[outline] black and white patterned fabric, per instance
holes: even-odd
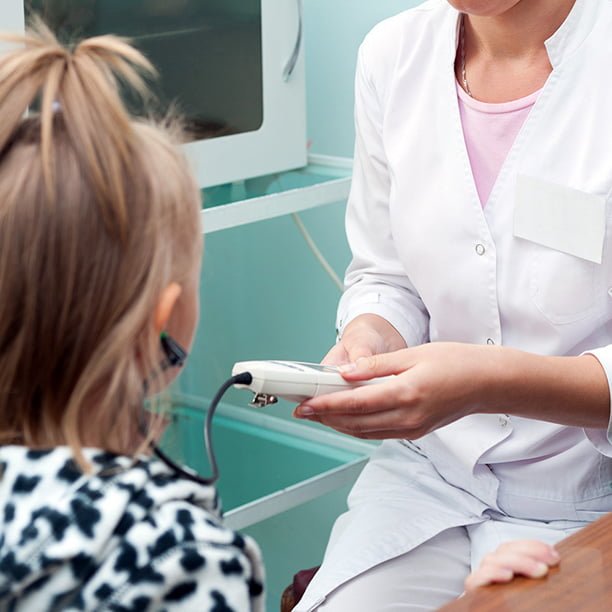
[[[76,467],[69,448],[61,447],[48,451],[36,451],[21,447],[0,447],[0,610],[47,611],[189,611],[234,612],[263,610],[263,568],[259,550],[253,541],[222,526],[216,491],[176,477],[164,464],[149,458],[134,459],[89,449],[85,454],[94,467],[94,475],[85,475]]]

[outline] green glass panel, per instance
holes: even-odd
[[[202,190],[203,203],[205,208],[209,208],[276,194],[292,190],[317,186],[339,179],[349,177],[352,172],[350,168],[342,168],[310,164],[304,168],[292,171],[272,174],[233,183],[216,186]]]
[[[225,512],[357,459],[360,455],[340,449],[315,443],[303,438],[261,428],[247,423],[217,415],[213,424],[213,443],[221,474],[218,487]],[[211,472],[206,455],[203,438],[204,411],[192,408],[178,407],[173,410],[173,420],[166,433],[163,446],[173,457],[206,476]]]
[[[161,78],[158,85],[152,85],[162,105],[158,112],[164,113],[170,105],[174,105],[185,119],[187,130],[194,140],[255,131],[263,124],[262,0],[27,0],[26,9],[27,17],[37,12],[63,40],[71,41],[100,34],[114,34],[127,37],[151,60],[158,70]]]

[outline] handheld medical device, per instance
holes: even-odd
[[[279,397],[298,403],[313,397],[367,385],[377,384],[396,378],[391,376],[356,382],[349,382],[344,379],[336,366],[290,361],[247,361],[235,363],[231,376],[219,389],[212,400],[204,424],[204,441],[212,472],[211,476],[203,477],[175,462],[153,442],[152,447],[157,457],[178,475],[200,484],[208,486],[212,485],[219,479],[219,470],[212,442],[212,420],[220,401],[225,393],[232,387],[249,390],[255,394],[251,406],[264,407],[277,402]],[[162,363],[162,370],[171,367],[182,367],[187,357],[187,352],[172,338],[164,333],[160,339],[165,359]]]
[[[250,374],[252,379],[249,384],[236,384],[236,388],[249,390],[255,394],[251,404],[255,407],[264,407],[276,403],[281,398],[297,403],[322,395],[367,385],[376,384],[390,380],[395,377],[385,377],[356,382],[349,382],[344,379],[336,366],[290,361],[251,361],[239,362],[234,365],[232,372],[234,376],[246,373]]]

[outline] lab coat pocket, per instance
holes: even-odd
[[[567,324],[600,314],[605,307],[604,274],[606,227],[606,198],[601,196],[521,174],[517,179],[514,219],[514,236],[532,243],[531,297],[538,308],[552,324]]]
[[[576,503],[575,508],[576,515],[578,520],[592,522],[612,512],[612,493],[607,493],[600,496],[590,499],[580,501]]]
[[[605,310],[607,293],[605,285],[604,266],[578,257],[541,246],[535,246],[532,261],[530,292],[533,302],[542,314],[552,323],[558,325],[571,323],[602,314]]]
[[[596,520],[609,513],[612,512],[612,459],[603,455],[599,455],[599,466],[597,472],[597,480],[596,487],[592,489],[591,495],[585,495],[581,500],[576,503],[576,513],[579,520],[592,521]]]
[[[576,509],[576,515],[578,520],[590,523],[595,521],[606,516],[611,512],[607,511],[595,511],[579,509]]]

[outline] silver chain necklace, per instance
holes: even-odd
[[[467,78],[466,69],[465,39],[465,15],[462,15],[461,19],[460,32],[460,44],[461,74],[463,87],[467,94],[471,97],[473,97],[471,92]]]

